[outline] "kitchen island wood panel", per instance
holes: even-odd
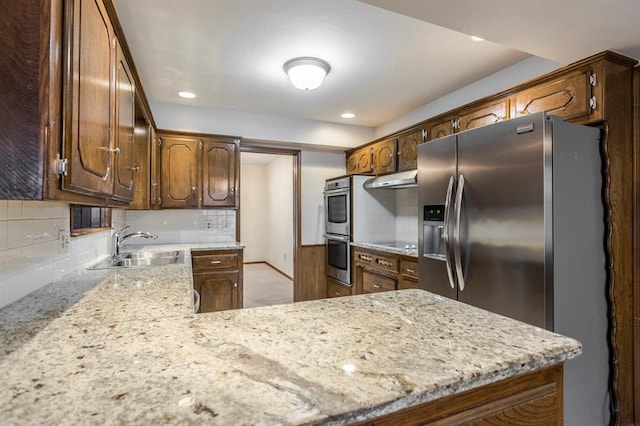
[[[299,271],[297,281],[294,285],[294,301],[305,301],[325,298],[327,293],[326,256],[326,248],[324,244],[318,244],[316,245],[303,245],[300,249]]]

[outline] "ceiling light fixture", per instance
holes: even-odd
[[[288,76],[292,84],[297,88],[304,90],[311,90],[315,89],[321,85],[325,77],[330,71],[330,65],[322,59],[310,57],[299,57],[287,61],[283,66],[283,70]]]
[[[196,97],[196,94],[191,92],[186,91],[182,91],[178,93],[179,96],[184,98],[191,99]]]
[[[471,40],[475,42],[479,42],[484,41],[484,38],[483,38],[476,36],[471,36]]]
[[[355,118],[356,116],[356,114],[352,112],[346,112],[341,114],[341,117],[347,119]]]

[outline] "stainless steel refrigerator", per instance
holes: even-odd
[[[538,113],[505,121],[427,142],[418,146],[418,191],[420,215],[419,246],[419,284],[422,289],[575,338],[583,344],[583,355],[565,364],[564,394],[565,424],[586,425],[607,424],[609,419],[609,355],[607,339],[605,228],[602,195],[602,168],[599,145],[600,129],[566,123],[561,118]]]

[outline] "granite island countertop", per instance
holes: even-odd
[[[0,311],[0,373],[3,389],[0,399],[0,418],[8,424],[186,424],[343,424],[366,419],[562,362],[578,355],[582,349],[577,341],[420,290],[406,290],[205,314],[193,314],[189,252],[183,265],[113,270],[83,271],[50,285]]]

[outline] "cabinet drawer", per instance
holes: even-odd
[[[236,270],[240,268],[239,259],[239,253],[216,253],[214,254],[208,254],[202,255],[192,254],[192,266],[194,271],[209,270],[215,269]]]
[[[346,286],[333,279],[329,277],[327,279],[327,295],[326,293],[327,298],[350,296],[351,294],[351,287]]]
[[[380,275],[364,269],[362,272],[362,289],[363,293],[372,293],[386,291],[392,291],[396,289],[396,280],[393,278]]]
[[[399,259],[389,256],[375,254],[367,252],[355,251],[354,256],[356,261],[362,263],[367,264],[390,271],[394,272],[398,272]]]
[[[407,289],[417,289],[419,288],[417,279],[410,278],[403,276],[401,276],[398,283],[398,290]]]
[[[408,277],[417,278],[418,265],[417,262],[408,261],[404,260],[401,260],[400,265],[400,270],[401,274],[406,276]]]

